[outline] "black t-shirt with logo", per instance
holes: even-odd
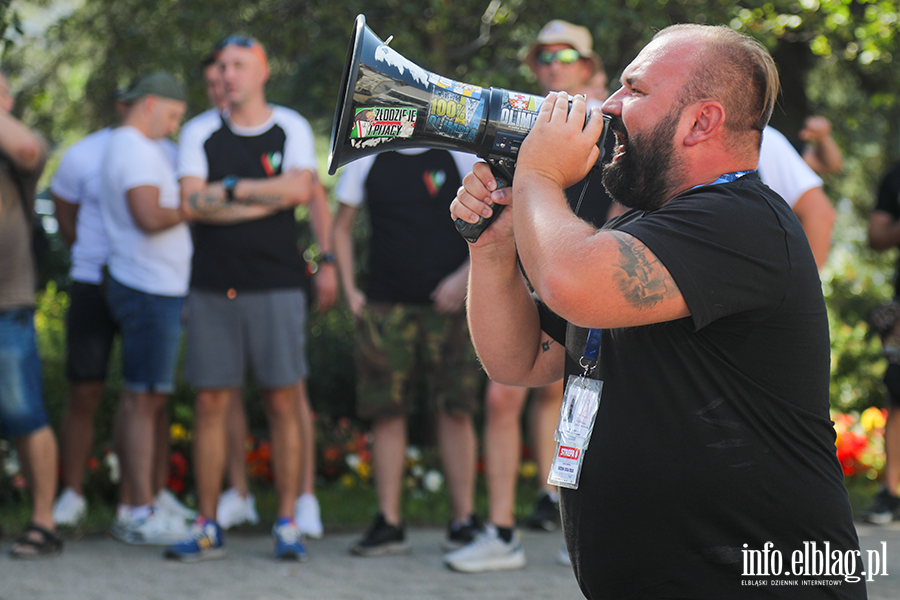
[[[191,288],[211,291],[225,291],[232,288],[241,291],[263,291],[305,287],[305,266],[297,246],[297,231],[294,209],[290,208],[264,218],[233,224],[196,223],[193,227],[194,245]],[[241,178],[260,179],[280,175],[288,132],[277,119],[270,128],[258,135],[236,135],[223,120],[220,128],[212,132],[203,144],[208,164],[208,182],[216,182],[231,174]]]
[[[417,154],[388,152],[377,155],[365,179],[366,200],[371,226],[366,294],[370,300],[416,304],[432,304],[430,295],[441,280],[454,271],[469,257],[467,244],[457,231],[449,214],[449,207],[461,183],[461,176],[453,156],[446,150],[433,149]]]

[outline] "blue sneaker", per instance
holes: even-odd
[[[273,535],[275,542],[275,555],[277,559],[284,560],[294,560],[300,562],[304,562],[310,559],[303,542],[303,536],[299,529],[291,519],[284,517],[278,520],[273,528]]]
[[[222,528],[215,522],[198,517],[191,528],[190,537],[166,549],[164,554],[165,558],[173,559],[185,562],[195,562],[207,560],[223,559],[226,553]]]

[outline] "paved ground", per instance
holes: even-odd
[[[5,554],[10,541],[0,544],[0,600],[84,599],[99,600],[139,599],[144,600],[189,598],[199,600],[227,598],[237,600],[304,599],[354,600],[362,598],[412,600],[474,598],[491,600],[531,598],[582,598],[570,570],[555,562],[561,542],[560,533],[524,533],[529,565],[522,571],[468,575],[451,572],[443,566],[439,546],[443,532],[437,529],[415,529],[408,532],[415,552],[408,556],[366,559],[349,556],[347,549],[360,533],[333,534],[309,543],[312,560],[303,564],[274,562],[271,558],[271,538],[261,533],[232,533],[228,535],[229,555],[225,560],[189,565],[162,560],[160,548],[128,546],[105,537],[91,536],[69,541],[64,556],[41,562],[12,561]],[[868,585],[870,600],[897,600],[900,596],[900,522],[886,527],[858,525],[864,558],[869,548],[887,556],[887,576],[878,576]]]

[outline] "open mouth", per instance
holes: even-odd
[[[614,149],[614,153],[612,159],[614,161],[618,160],[626,151],[627,137],[628,137],[626,132],[617,130],[613,132],[616,139],[616,144]]]

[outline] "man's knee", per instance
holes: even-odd
[[[263,393],[263,401],[265,406],[265,410],[270,420],[272,419],[296,421],[298,418],[296,388],[293,386],[267,390]]]
[[[486,396],[486,409],[488,414],[495,419],[510,418],[518,419],[523,407],[528,393],[528,389],[519,387],[494,384],[489,384]]]
[[[223,418],[227,412],[231,397],[230,390],[226,389],[217,389],[213,390],[202,390],[197,392],[195,400],[195,412],[197,420]]]

